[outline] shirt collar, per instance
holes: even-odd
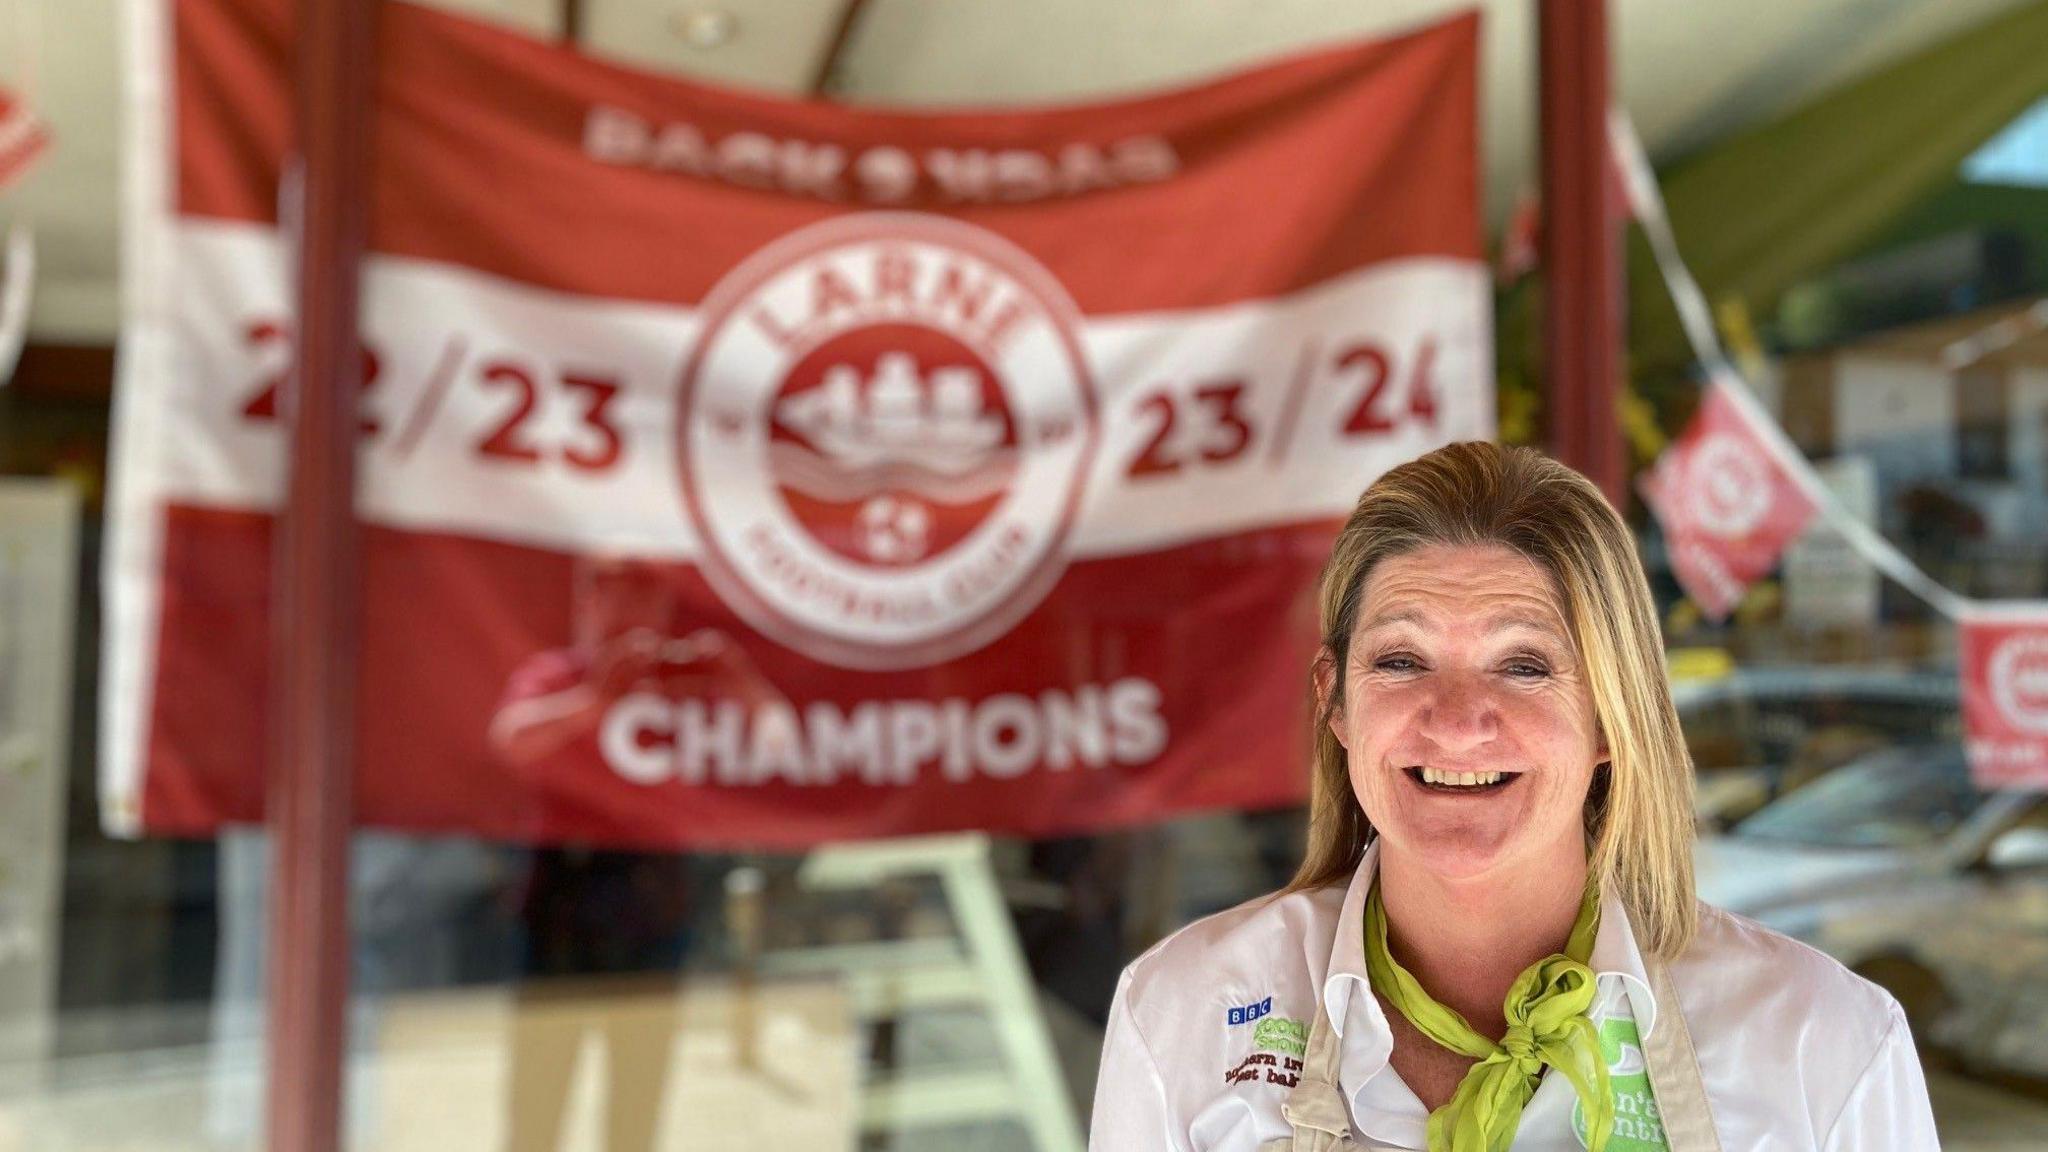
[[[1658,1006],[1649,981],[1646,967],[1625,908],[1615,893],[1602,893],[1601,921],[1588,962],[1600,984],[1618,980],[1626,991],[1639,1037],[1647,1041],[1657,1022]]]
[[[1391,1032],[1377,998],[1372,995],[1364,957],[1364,907],[1377,871],[1378,842],[1376,838],[1365,850],[1343,899],[1322,990],[1323,1011],[1343,1044],[1339,1077],[1349,1095],[1385,1066],[1391,1050]],[[1619,980],[1627,995],[1640,1038],[1648,1038],[1657,1020],[1657,1004],[1625,908],[1612,892],[1602,894],[1602,916],[1588,964],[1602,985]]]
[[[1341,907],[1323,989],[1323,1005],[1330,1024],[1343,1039],[1354,1001],[1361,1001],[1377,1033],[1390,1034],[1383,1014],[1371,992],[1364,954],[1364,908],[1376,875],[1378,842],[1376,838],[1367,845],[1351,880]]]

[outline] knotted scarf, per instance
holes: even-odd
[[[1596,994],[1596,979],[1587,964],[1599,923],[1598,891],[1589,885],[1563,954],[1553,954],[1527,967],[1514,981],[1503,1003],[1508,1029],[1498,1045],[1475,1031],[1460,1013],[1437,1002],[1389,953],[1384,909],[1377,883],[1368,897],[1365,918],[1365,958],[1371,986],[1421,1033],[1445,1048],[1477,1059],[1450,1101],[1429,1116],[1427,1134],[1429,1152],[1508,1152],[1525,1106],[1534,1094],[1545,1064],[1557,1068],[1575,1088],[1587,1122],[1589,1152],[1602,1152],[1614,1125],[1614,1109],[1607,1066],[1595,1027],[1586,1014]]]

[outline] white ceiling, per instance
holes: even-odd
[[[946,0],[870,0],[834,79],[838,98],[897,104],[999,104],[1111,94],[1185,81],[1310,45],[1393,30],[1472,6],[1462,0]],[[1656,156],[1671,157],[2019,4],[2017,0],[1611,0],[1617,87]],[[0,199],[0,219],[30,221],[39,240],[39,271],[31,321],[34,339],[102,343],[116,330],[121,52],[119,18],[131,0],[0,0],[0,83],[27,93],[54,129],[57,146],[25,185]],[[654,69],[785,92],[804,91],[820,65],[844,0],[584,0],[585,51]],[[1535,113],[1533,0],[1484,0],[1483,95],[1488,203],[1495,216],[1532,177]],[[559,0],[438,0],[441,4],[550,36],[558,34]]]

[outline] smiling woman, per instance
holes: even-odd
[[[1695,901],[1692,868],[1692,772],[1672,704],[1647,583],[1621,518],[1585,477],[1530,450],[1465,442],[1392,470],[1365,492],[1337,541],[1321,581],[1322,648],[1310,672],[1317,716],[1309,853],[1287,890],[1196,923],[1142,955],[1123,975],[1106,1038],[1091,1144],[1098,1149],[1266,1150],[1427,1149],[1431,1152],[1757,1148],[1934,1149],[1937,1141],[1910,1035],[1891,997],[1820,954]]]
[[[1422,861],[1430,877],[1482,877],[1493,872],[1519,884],[1488,884],[1489,899],[1517,898],[1511,887],[1536,888],[1568,918],[1576,900],[1551,881],[1584,870],[1585,858],[1577,831],[1593,775],[1607,760],[1579,662],[1547,576],[1533,561],[1503,545],[1431,545],[1381,563],[1370,578],[1344,676],[1344,703],[1338,706],[1334,665],[1320,666],[1318,684],[1331,731],[1347,751],[1349,786],[1389,849],[1381,864],[1384,873],[1409,860]]]

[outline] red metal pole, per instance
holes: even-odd
[[[1625,496],[1625,467],[1616,409],[1621,363],[1619,234],[1612,209],[1607,140],[1609,69],[1605,0],[1538,0],[1542,195],[1542,265],[1545,277],[1545,374],[1548,386],[1551,450],[1561,460],[1584,472],[1620,507]]]
[[[276,535],[272,655],[274,718],[268,819],[274,840],[269,935],[267,1147],[273,1152],[332,1152],[339,1147],[349,969],[348,878],[355,707],[359,560],[354,488],[359,373],[358,272],[365,241],[374,81],[376,0],[299,0],[297,14],[296,156],[287,164],[281,230],[296,249],[294,297],[296,339],[292,379],[282,411],[289,433],[288,488]]]

